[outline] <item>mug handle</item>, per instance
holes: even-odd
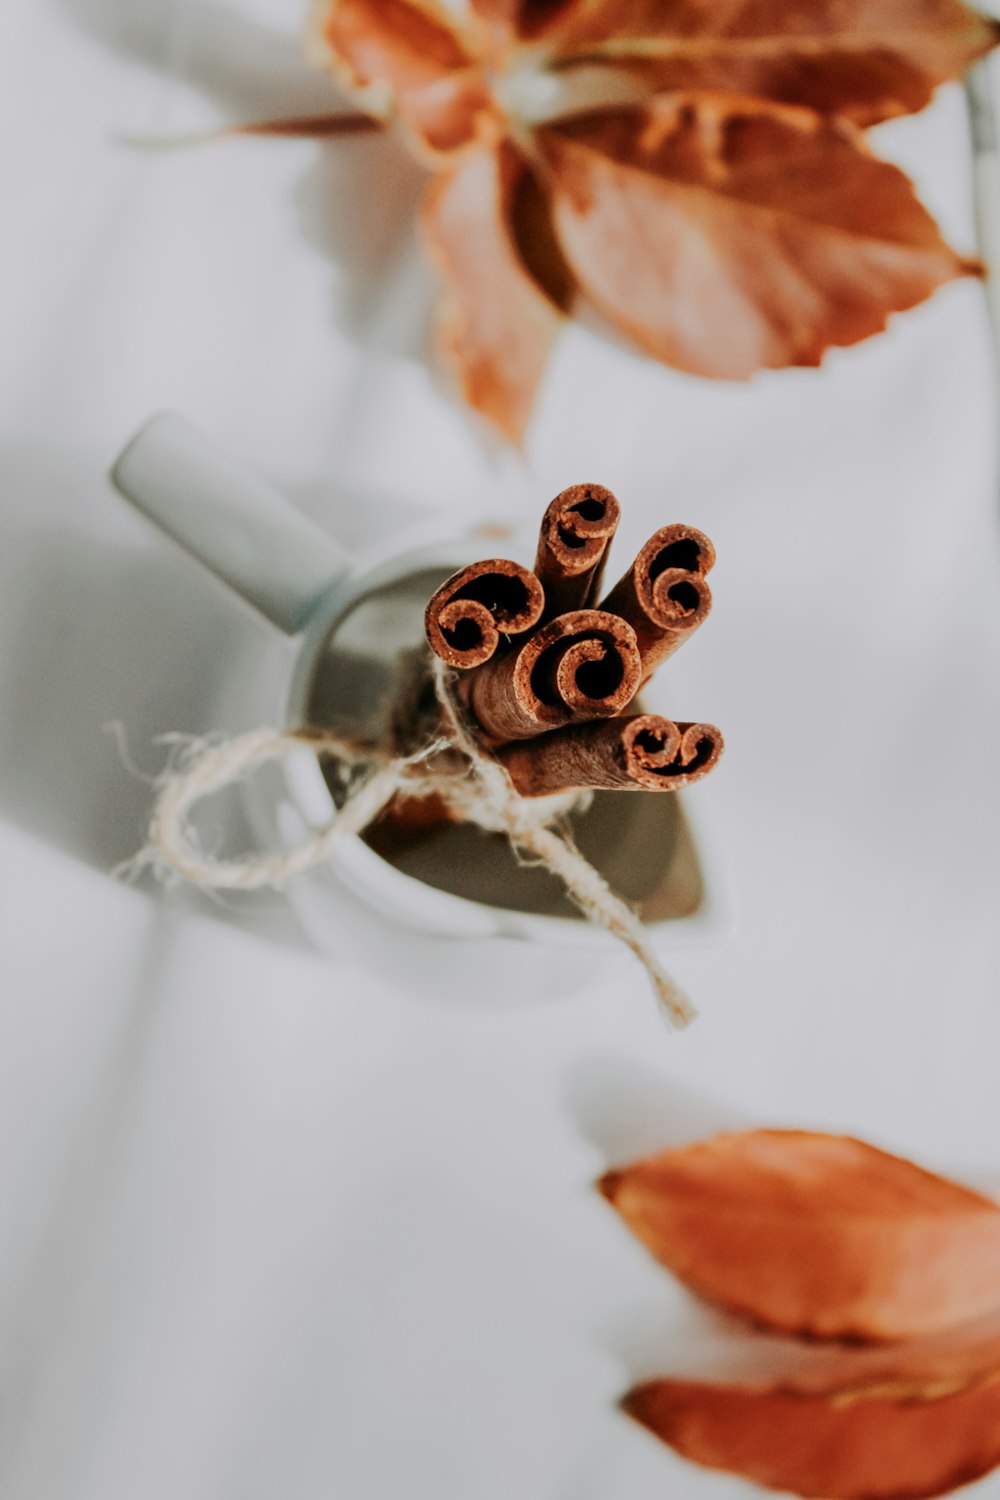
[[[351,559],[335,541],[290,505],[276,490],[230,457],[196,427],[175,413],[163,412],[150,419],[129,442],[111,469],[112,484],[142,513],[226,583],[278,628],[289,634],[299,634],[323,598],[351,571]]]

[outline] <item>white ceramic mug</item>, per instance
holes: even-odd
[[[321,722],[356,731],[368,727],[391,686],[399,649],[421,646],[423,605],[437,583],[490,548],[481,537],[424,537],[415,544],[391,539],[364,557],[353,559],[329,536],[182,418],[168,412],[151,418],[126,447],[112,469],[113,484],[145,515],[226,583],[280,631],[300,641],[277,711],[288,726],[316,719],[317,683],[323,685]],[[478,832],[464,829],[448,836],[465,839],[458,868],[450,869],[448,850],[390,864],[358,837],[338,845],[330,866],[342,885],[386,916],[426,935],[456,939],[515,938],[576,951],[592,963],[598,949],[616,951],[614,940],[553,900],[551,887],[538,906],[533,895],[549,877],[503,864]],[[598,849],[594,859],[615,885],[639,874],[652,893],[647,921],[657,947],[666,950],[716,937],[730,926],[730,911],[715,843],[697,806],[700,787],[691,794],[597,793],[594,829],[577,828],[582,847]],[[303,749],[271,776],[259,775],[248,789],[253,825],[264,847],[289,847],[330,821],[334,804],[315,754]],[[328,879],[307,877],[295,880],[288,894],[307,930],[321,946],[343,949],[343,930],[331,918],[337,895]],[[614,847],[627,823],[631,846]],[[680,873],[665,868],[669,857],[684,864]],[[486,888],[493,895],[471,900],[468,892]]]

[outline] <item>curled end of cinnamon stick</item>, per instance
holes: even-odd
[[[497,742],[526,739],[572,720],[582,721],[620,714],[637,691],[641,674],[641,660],[634,632],[628,622],[599,610],[582,610],[566,613],[538,629],[516,653],[492,661],[475,673],[469,699],[473,714],[485,734]]]
[[[692,631],[701,625],[710,612],[712,603],[710,589],[704,578],[679,568],[670,568],[648,580],[644,580],[646,593],[644,600],[649,617],[663,631]]]
[[[708,723],[679,724],[656,715],[647,714],[626,718],[614,718],[554,731],[526,743],[508,745],[497,752],[517,791],[524,796],[539,796],[576,789],[639,790],[662,792],[675,791],[709,774],[722,753],[723,741],[720,731]]]
[[[585,719],[615,715],[629,703],[637,690],[642,666],[633,631],[625,621],[599,610],[578,610],[560,616],[530,639],[520,657],[517,675],[527,697],[535,699],[541,724],[558,724],[568,718]]]
[[[502,635],[515,635],[531,629],[541,617],[545,599],[541,584],[531,571],[512,561],[496,558],[474,563],[452,575],[433,595],[425,610],[425,632],[432,651],[449,666],[466,670],[482,665],[495,654]]]
[[[632,566],[638,600],[652,622],[663,629],[694,628],[703,621],[711,607],[711,595],[705,577],[715,563],[715,550],[709,538],[697,529],[680,523],[661,528],[644,545]]]
[[[546,613],[555,615],[591,604],[597,596],[610,542],[616,530],[620,516],[619,502],[611,491],[600,485],[577,484],[564,490],[549,504],[541,524],[535,569],[546,595]]]
[[[639,715],[627,721],[622,734],[623,757],[631,782],[648,790],[673,791],[701,779],[715,767],[724,749],[723,735],[715,726],[705,723],[678,723],[653,715]]]
[[[619,614],[635,627],[643,660],[644,679],[703,623],[711,609],[711,593],[705,576],[715,562],[715,550],[708,536],[695,528],[677,523],[660,529],[648,540],[629,569],[603,603],[602,608]]]

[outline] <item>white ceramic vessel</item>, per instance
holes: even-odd
[[[373,683],[378,697],[389,691],[400,648],[418,647],[422,639],[422,606],[434,584],[483,552],[482,537],[394,537],[354,560],[331,538],[179,416],[166,412],[151,419],[127,445],[111,471],[114,484],[131,502],[287,636],[298,640],[274,710],[288,726],[316,719],[318,673],[333,696],[319,708],[322,721],[362,730],[371,720]],[[456,939],[512,938],[578,953],[591,966],[599,950],[618,952],[615,940],[568,909],[553,912],[551,894],[537,904],[512,859],[508,871],[498,871],[495,847],[484,841],[464,868],[448,871],[446,849],[421,878],[378,854],[358,837],[338,845],[330,866],[340,885],[381,913],[426,935]],[[657,947],[666,950],[719,937],[732,922],[720,855],[696,794],[598,793],[600,827],[590,837],[596,863],[613,879],[637,877],[642,890],[623,893],[643,908]],[[254,830],[264,847],[289,847],[330,821],[335,805],[315,754],[306,750],[290,755],[278,771],[257,777],[247,791]],[[334,920],[338,894],[326,875],[296,879],[288,896],[318,945],[344,951],[343,923]],[[468,893],[480,884],[474,864],[491,866],[495,899],[472,899]],[[625,812],[632,828],[635,849],[614,849]],[[530,554],[531,542],[508,549],[516,556]],[[613,815],[600,799],[618,798]]]

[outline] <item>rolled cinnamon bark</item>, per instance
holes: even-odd
[[[634,562],[599,607],[603,610],[618,614],[634,627],[642,660],[642,681],[646,681],[659,664],[672,654],[701,625],[711,610],[711,594],[704,576],[715,563],[715,550],[707,535],[692,527],[676,524],[660,528],[643,547]]]
[[[432,650],[449,666],[464,669],[480,666],[494,656],[502,636],[515,635],[531,629],[541,617],[545,601],[541,584],[530,570],[512,561],[495,558],[474,563],[454,574],[433,595],[425,610],[425,632]]]
[[[424,625],[431,650],[450,666],[469,667],[480,666],[492,656],[504,636],[515,636],[537,624],[546,601],[541,584],[530,569],[504,558],[488,558],[482,562],[474,562],[454,573],[431,597],[424,614]]]
[[[534,797],[575,789],[625,789],[670,792],[703,778],[713,769],[723,751],[723,737],[716,727],[705,723],[677,723],[650,713],[557,729],[532,740],[503,746],[496,753],[521,796]]]
[[[472,714],[486,736],[496,742],[529,738],[573,720],[581,721],[618,714],[629,704],[639,685],[641,662],[634,631],[626,621],[594,609],[566,613],[535,631],[522,646],[491,659],[466,679],[464,698]]]
[[[534,569],[545,593],[545,617],[550,618],[573,610],[592,606],[598,596],[610,543],[618,524],[620,513],[619,503],[611,491],[599,485],[578,484],[565,489],[549,505],[542,520]]]

